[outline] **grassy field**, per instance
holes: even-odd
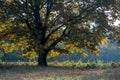
[[[112,63],[103,64],[103,63],[99,61],[95,63],[96,62],[92,63],[88,62],[89,63],[75,62],[68,62],[70,61],[62,62],[56,62],[58,61],[49,63],[49,67],[40,67],[36,66],[36,63],[32,62],[27,63],[23,62],[10,63],[9,61],[9,63],[3,62],[0,63],[0,80],[120,80],[120,63],[114,63],[110,62]]]

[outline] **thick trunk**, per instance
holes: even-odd
[[[38,60],[38,66],[43,66],[41,67],[47,66],[47,59],[46,61],[47,57],[46,53],[39,53]]]

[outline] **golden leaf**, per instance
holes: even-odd
[[[87,53],[83,53],[83,57],[86,58],[88,57],[88,54]]]

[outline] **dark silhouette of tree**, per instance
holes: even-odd
[[[38,64],[41,66],[47,66],[47,62],[46,59],[48,56],[52,56],[57,55],[61,53],[72,53],[75,51],[79,52],[83,52],[84,56],[87,57],[87,53],[85,52],[86,50],[90,53],[92,53],[96,55],[100,52],[99,48],[96,46],[107,44],[107,37],[108,37],[114,32],[112,23],[118,18],[119,18],[119,8],[115,8],[119,6],[119,0],[116,3],[116,0],[0,0],[0,27],[1,25],[0,31],[1,49],[5,51],[6,53],[15,50],[21,49],[24,53],[23,56],[26,56],[34,58],[34,57],[38,57]],[[37,54],[37,56],[34,55]]]

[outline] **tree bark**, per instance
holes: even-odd
[[[42,53],[39,53],[38,58],[38,66],[44,67],[47,66],[47,56],[46,52]]]

